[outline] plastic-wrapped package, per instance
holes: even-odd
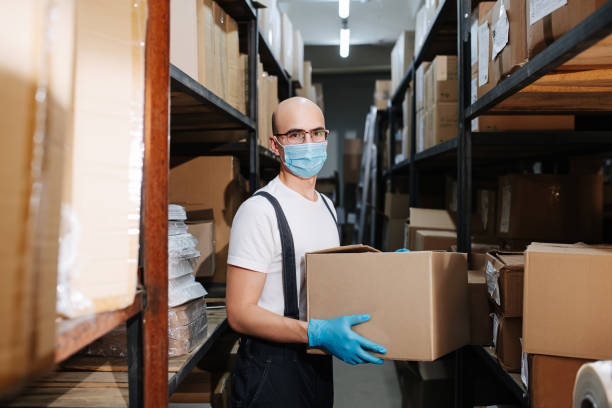
[[[173,307],[184,304],[189,301],[206,295],[207,293],[203,286],[199,283],[195,281],[193,275],[189,274],[173,279],[169,279],[168,286],[168,303],[169,307]]]
[[[176,259],[172,258],[168,260],[168,278],[171,279],[180,277],[185,275],[192,274],[198,258],[180,258]]]
[[[169,327],[168,334],[168,353],[169,357],[177,356],[191,352],[197,346],[203,342],[207,335],[207,331],[208,327],[206,315],[204,315],[186,325],[179,326],[172,328]]]
[[[146,0],[112,1],[74,0],[74,19],[71,23],[74,30],[74,73],[66,84],[71,90],[72,99],[68,108],[71,115],[71,123],[66,138],[63,178],[58,281],[57,286],[57,310],[60,314],[70,317],[125,308],[133,302],[137,287],[140,225],[140,206],[144,149],[144,58],[147,5]]]
[[[194,247],[197,245],[197,239],[192,235],[188,233],[183,233],[185,234],[172,235],[168,237],[168,251],[169,259],[188,258],[195,258],[200,256],[200,252]]]
[[[206,304],[205,299],[201,297],[176,307],[169,308],[168,317],[168,327],[173,328],[184,325],[201,317],[206,315]]]
[[[168,235],[171,236],[183,234],[188,232],[188,228],[186,223],[183,221],[169,221],[168,224]]]
[[[175,221],[184,221],[187,219],[187,215],[185,210],[182,206],[174,204],[169,204],[168,211],[168,220]]]

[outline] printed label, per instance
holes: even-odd
[[[488,68],[489,46],[489,28],[488,23],[483,23],[485,24],[479,26],[478,31],[478,82],[479,86],[483,86],[487,84],[489,80],[488,75]]]
[[[471,124],[471,130],[475,132],[476,131],[478,131],[478,118],[474,118],[476,119],[472,119]]]
[[[511,199],[512,193],[510,185],[504,185],[502,192],[502,210],[500,228],[500,232],[505,233],[509,233],[509,226],[511,211]]]
[[[478,98],[477,95],[477,86],[478,88],[477,78],[473,78],[471,81],[471,102],[472,104],[476,102]]]
[[[500,6],[500,10],[499,15],[494,27],[492,29],[492,60],[494,60],[497,56],[503,49],[509,41],[509,22],[505,6],[503,0]]]
[[[497,342],[499,327],[499,320],[496,314],[493,313],[489,315],[492,317],[493,321],[493,343],[495,347],[497,346]]]
[[[489,197],[488,192],[484,190],[480,192],[481,197],[480,198],[480,205],[481,217],[483,228],[486,232],[488,223],[489,203]]]
[[[495,268],[489,260],[486,267],[486,277],[487,287],[489,295],[493,298],[497,305],[501,305],[500,298],[499,286],[498,282],[499,276],[499,272]]]
[[[471,66],[475,65],[478,61],[478,22],[474,21],[471,26],[470,34],[471,38]]]
[[[567,0],[529,0],[529,11],[530,25],[532,25],[549,14],[553,12],[563,6],[567,4]]]

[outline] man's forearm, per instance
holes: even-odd
[[[276,342],[285,343],[308,343],[308,323],[278,315],[256,305],[244,305],[237,309],[228,308],[228,319],[231,326],[237,332]]]

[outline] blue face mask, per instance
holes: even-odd
[[[327,142],[322,142],[320,143],[308,143],[293,145],[283,145],[284,155],[284,162],[287,168],[295,175],[302,178],[309,178],[317,175],[323,166],[327,157],[326,148]]]

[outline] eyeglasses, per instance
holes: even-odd
[[[292,130],[283,134],[275,134],[274,136],[281,138],[281,141],[285,144],[293,145],[298,144],[303,144],[306,138],[306,134],[310,134],[313,142],[318,143],[326,141],[328,137],[330,131],[327,129],[316,129],[308,131],[299,129],[300,130]]]

